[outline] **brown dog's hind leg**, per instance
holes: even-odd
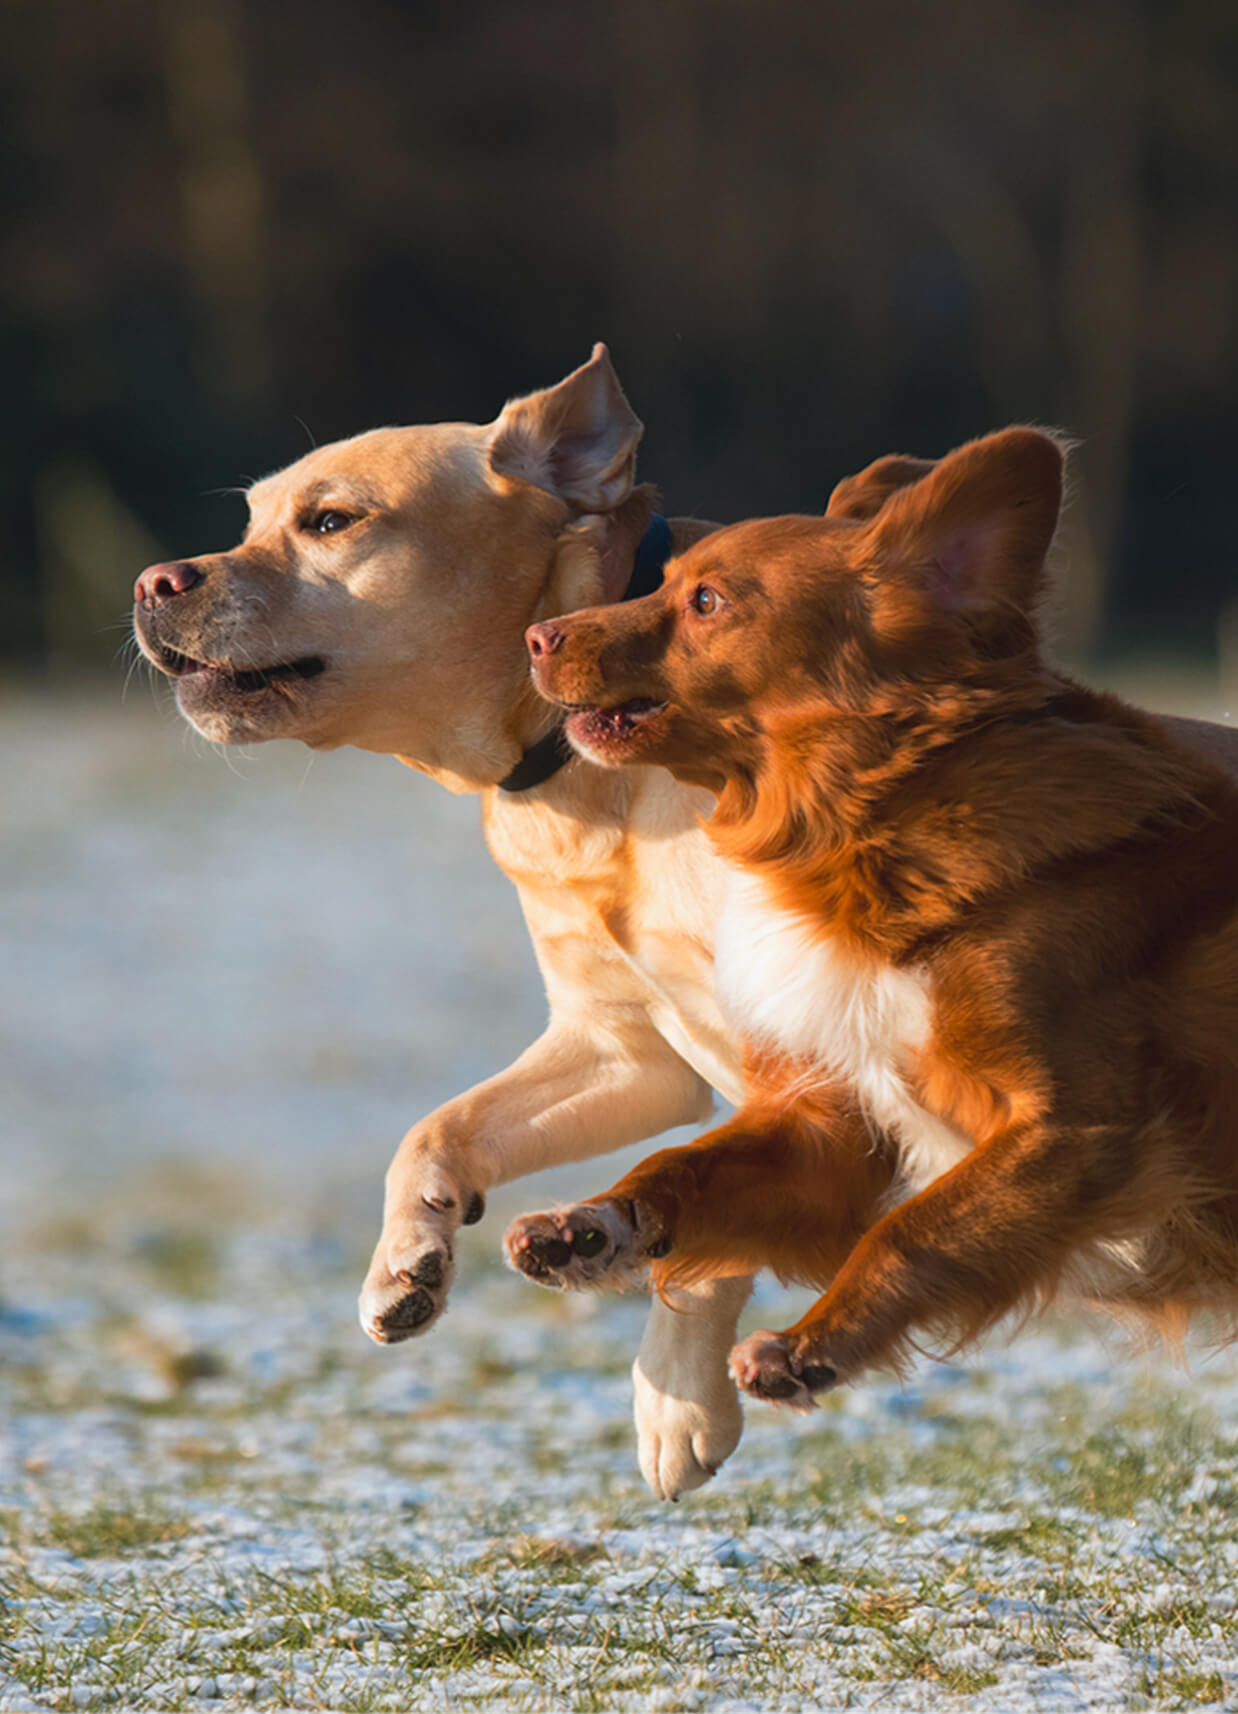
[[[520,1217],[509,1228],[504,1240],[511,1265],[540,1283],[569,1289],[630,1283],[653,1264],[655,1286],[664,1292],[678,1284],[774,1268],[783,1278],[825,1283],[871,1222],[892,1173],[887,1153],[875,1147],[855,1107],[817,1095],[812,1104],[765,1103],[746,1106],[730,1122],[688,1145],[660,1151],[628,1173],[604,1195],[568,1207]]]

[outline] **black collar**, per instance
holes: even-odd
[[[498,789],[510,794],[519,794],[543,783],[562,768],[574,754],[563,733],[562,725],[558,724],[526,751],[511,772],[498,783]],[[622,597],[623,601],[634,600],[653,592],[661,585],[664,566],[674,550],[671,527],[664,516],[654,513],[638,547],[631,577]]]

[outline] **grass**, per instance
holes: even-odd
[[[1238,1364],[1197,1390],[1097,1364],[1092,1348],[1046,1337],[999,1360],[1006,1376],[926,1369],[909,1394],[877,1379],[803,1421],[754,1410],[732,1472],[674,1509],[655,1505],[636,1476],[625,1376],[640,1305],[596,1302],[550,1319],[478,1256],[443,1331],[394,1353],[372,1351],[351,1325],[352,1275],[322,1269],[320,1251],[229,1240],[207,1233],[190,1268],[105,1236],[91,1244],[98,1309],[51,1319],[0,1353],[10,1478],[0,1476],[0,1706],[167,1708],[209,1702],[305,1709],[722,1709],[745,1701],[763,1707],[1002,1708],[1046,1707],[1087,1708],[1101,1684],[1111,1707],[1202,1707],[1238,1697],[1238,1611],[1229,1595],[1238,1548],[1232,1497]],[[54,1252],[44,1243],[30,1262],[40,1281]],[[6,1295],[22,1302],[20,1271]]]
[[[81,1513],[53,1510],[29,1520],[9,1512],[0,1529],[0,1539],[8,1537],[20,1552],[20,1536],[25,1533],[31,1545],[50,1545],[80,1559],[117,1556],[183,1539],[194,1528],[189,1522],[144,1505],[137,1509],[99,1503]]]
[[[209,1297],[218,1287],[222,1262],[220,1245],[215,1235],[198,1227],[160,1225],[139,1234],[134,1244],[135,1260],[156,1288],[174,1296],[200,1300]]]

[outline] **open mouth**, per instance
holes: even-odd
[[[570,711],[566,724],[568,738],[583,745],[602,746],[620,744],[634,735],[642,725],[664,709],[666,704],[647,697],[638,697],[611,707],[576,707]]]
[[[256,693],[281,682],[312,679],[325,671],[326,663],[322,657],[311,656],[259,669],[239,669],[220,664],[199,661],[160,645],[155,651],[156,664],[163,672],[179,680],[205,676],[208,681],[242,693]]]

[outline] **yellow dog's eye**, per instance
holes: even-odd
[[[720,597],[710,586],[700,585],[693,593],[690,599],[690,604],[694,610],[703,615],[708,615],[714,613],[720,605]]]
[[[310,532],[322,535],[333,534],[348,528],[358,520],[352,515],[336,509],[327,509],[311,515],[305,526]]]

